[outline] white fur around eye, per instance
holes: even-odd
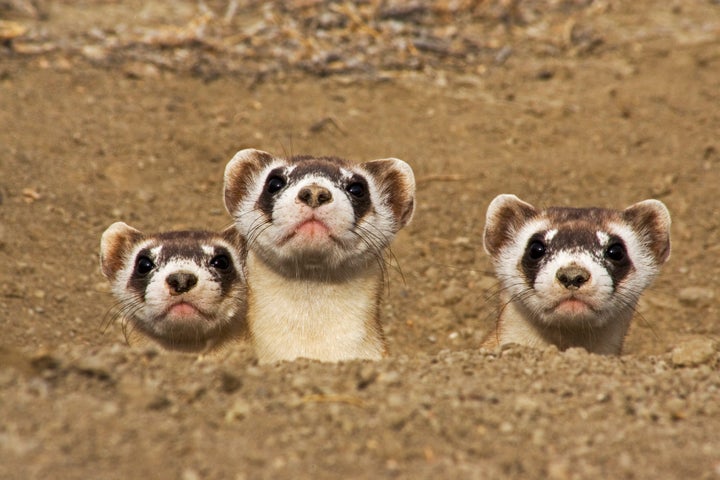
[[[385,192],[390,185],[381,185],[393,173],[398,174],[398,161],[351,166],[342,161],[317,158],[303,170],[304,176],[290,178],[289,183],[272,198],[271,211],[260,211],[257,205],[263,193],[259,180],[249,191],[233,214],[238,230],[248,239],[247,272],[249,298],[248,323],[258,360],[262,363],[306,357],[324,361],[338,361],[354,359],[381,359],[385,352],[385,343],[378,315],[385,269],[385,251],[398,231],[409,221],[414,203],[414,183],[411,172],[400,171],[407,178],[401,195]],[[345,189],[357,174],[367,181],[368,209],[355,207],[355,201]],[[306,203],[298,195],[300,190],[314,184],[331,192],[332,201]],[[277,163],[256,178],[264,179],[271,168],[278,168]],[[312,165],[329,162],[312,172]],[[327,176],[322,172],[335,172]]]
[[[337,183],[320,173],[311,172],[301,178],[294,179],[283,189],[276,194],[272,204],[272,211],[269,215],[259,209],[257,203],[263,192],[264,182],[270,172],[282,166],[282,161],[278,160],[265,168],[257,177],[258,181],[252,187],[234,215],[237,229],[248,239],[248,247],[257,252],[264,260],[280,269],[292,269],[309,261],[307,254],[313,257],[312,262],[321,262],[328,271],[342,268],[350,270],[376,256],[382,255],[382,251],[390,244],[400,226],[396,224],[395,214],[381,188],[367,172],[355,167],[339,167],[342,181]],[[356,175],[362,175],[367,181],[371,207],[361,218],[356,218],[352,202],[345,190],[346,181]],[[296,229],[310,218],[320,221],[328,228],[331,241],[316,247],[302,244],[295,235]],[[313,209],[299,200],[298,195],[301,190],[312,185],[318,185],[328,190],[332,195],[332,201]],[[284,175],[288,175],[295,165],[285,165]],[[324,252],[321,259],[317,251],[321,247]]]
[[[528,244],[531,237],[537,233],[547,230],[549,224],[546,219],[537,219],[526,224],[515,234],[513,241],[508,243],[493,260],[499,278],[511,296],[520,295],[525,288],[524,275],[522,271],[520,263],[524,255]]]
[[[607,246],[608,243],[610,239],[610,237],[607,232],[602,231],[598,231],[597,230],[596,235],[601,245],[606,246]]]
[[[513,342],[533,347],[554,345],[559,348],[582,347],[594,353],[619,354],[639,297],[657,275],[660,267],[647,238],[633,229],[632,225],[616,220],[621,217],[616,212],[608,211],[601,214],[596,228],[588,227],[587,221],[569,222],[568,229],[593,228],[590,233],[599,240],[599,245],[592,240],[592,245],[560,249],[552,245],[552,241],[564,227],[553,228],[552,217],[541,216],[523,225],[518,231],[504,232],[511,240],[492,258],[497,275],[503,286],[501,294],[502,306],[496,330],[488,335],[482,345],[491,348]],[[543,231],[549,250],[539,263],[534,279],[526,278],[522,264],[528,242],[532,236]],[[629,264],[626,274],[621,279],[614,279],[604,253],[613,237],[618,237],[626,247]],[[558,278],[559,270],[566,267],[580,267],[589,274],[586,282],[568,287]]]
[[[167,349],[197,352],[206,352],[233,338],[237,339],[244,328],[247,298],[244,270],[244,258],[238,246],[224,239],[222,234],[210,234],[200,239],[205,232],[191,232],[185,239],[175,231],[175,235],[147,236],[133,246],[123,259],[123,265],[118,273],[112,280],[113,293],[119,302],[117,313],[127,324],[127,339],[130,344],[154,342]],[[224,247],[232,259],[235,274],[231,276],[218,274],[209,264],[217,247]],[[185,292],[174,292],[166,281],[171,274],[183,272],[196,276],[196,283]],[[142,277],[134,280],[137,258],[142,250],[154,264],[154,268]]]

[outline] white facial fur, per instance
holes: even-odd
[[[381,159],[354,165],[337,158],[298,157],[279,159],[266,152],[248,149],[238,152],[226,167],[224,196],[226,208],[233,218],[238,232],[247,239],[247,265],[249,298],[248,319],[249,329],[260,363],[266,363],[303,357],[326,361],[381,358],[386,352],[379,311],[385,252],[398,230],[411,220],[414,209],[415,180],[409,164],[397,159]]]
[[[341,271],[350,272],[382,257],[383,250],[388,247],[399,229],[409,221],[409,215],[402,224],[396,218],[392,207],[371,174],[360,165],[340,167],[340,183],[346,182],[358,174],[365,178],[371,203],[369,211],[356,221],[352,203],[344,187],[321,173],[307,173],[294,183],[290,183],[275,196],[270,220],[258,206],[258,201],[266,187],[265,182],[269,173],[279,167],[283,167],[283,175],[288,178],[298,166],[281,159],[274,159],[255,174],[246,193],[235,208],[227,206],[235,220],[237,229],[248,241],[248,248],[254,251],[266,262],[278,270],[292,275],[305,274],[314,269],[326,276],[332,276]],[[299,192],[304,188],[313,186],[323,188],[330,192],[333,200],[313,208],[298,199]],[[410,167],[403,161],[396,159],[388,159],[396,169],[402,171],[414,194],[414,179]],[[325,227],[309,228],[299,228],[312,219]],[[240,151],[227,167],[229,171],[233,162],[242,160],[247,151]],[[226,189],[230,187],[226,170]]]
[[[159,260],[165,247],[157,238],[150,237],[139,240],[124,252],[114,246],[122,244],[125,238],[130,238],[126,232],[141,233],[119,222],[108,229],[103,236],[102,251],[104,272],[111,281],[113,294],[119,301],[119,310],[128,320],[130,329],[136,330],[168,346],[211,343],[234,322],[244,316],[245,302],[245,280],[242,266],[243,262],[237,247],[219,238],[212,239],[210,243],[193,244],[189,241],[177,255],[170,255],[163,264]],[[213,277],[209,263],[214,256],[217,246],[223,246],[230,257],[236,277],[230,289],[224,292],[217,278]],[[138,254],[147,249],[146,256],[156,265],[147,275],[147,284],[141,290],[132,280]],[[173,292],[167,281],[169,275],[180,272],[194,275],[198,281],[193,287],[183,293]],[[186,257],[192,252],[199,257],[197,261]],[[122,265],[115,271],[111,269],[112,264]],[[121,258],[112,258],[120,254]]]
[[[613,292],[612,280],[608,274],[607,270],[586,252],[578,252],[560,251],[538,273],[533,286],[534,294],[528,296],[525,302],[526,306],[535,313],[537,318],[542,322],[548,324],[568,322],[582,322],[594,327],[600,326],[606,323],[609,319],[607,314],[614,312],[614,308],[608,309]],[[560,269],[569,266],[579,266],[590,273],[590,279],[577,290],[571,291],[564,287],[555,276]],[[570,313],[557,308],[561,302],[570,298],[576,299],[588,306],[585,310],[581,305]]]
[[[514,235],[511,241],[504,245],[493,259],[496,270],[509,299],[516,300],[527,313],[529,318],[546,325],[554,325],[600,327],[613,320],[616,316],[631,313],[641,292],[652,282],[659,269],[654,259],[635,231],[626,224],[611,221],[605,230],[599,229],[594,233],[601,243],[600,248],[587,249],[577,248],[553,251],[537,273],[532,284],[528,284],[521,262],[532,236],[539,232],[545,232],[544,239],[548,245],[558,233],[548,218],[541,215],[524,224]],[[622,238],[632,265],[630,273],[616,285],[601,259],[613,236]],[[576,289],[568,289],[558,279],[556,275],[559,269],[571,266],[578,266],[590,274],[588,281]],[[562,304],[569,299],[580,300],[579,304]]]
[[[286,188],[276,197],[271,222],[266,225],[263,212],[256,211],[238,216],[236,224],[240,232],[248,238],[251,247],[272,264],[283,264],[296,261],[308,265],[318,263],[320,267],[327,263],[334,269],[354,254],[365,249],[360,239],[353,231],[354,216],[352,206],[345,193],[324,176],[308,175],[300,182]],[[331,192],[333,198],[331,202],[314,209],[296,199],[300,190],[312,184],[325,188]],[[328,227],[327,236],[319,232],[315,237],[295,231],[302,223],[314,218]],[[263,185],[260,184],[252,197],[258,198]],[[266,168],[261,178],[265,178],[272,168]],[[285,171],[289,174],[295,166],[287,166]],[[349,172],[344,173],[350,177]]]

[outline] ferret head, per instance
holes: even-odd
[[[197,231],[166,232],[154,235],[146,235],[122,222],[112,224],[103,234],[101,241],[101,266],[103,274],[111,281],[113,293],[119,302],[119,311],[129,321],[130,327],[160,343],[167,348],[183,350],[195,350],[211,344],[237,323],[244,321],[245,303],[245,280],[243,270],[243,241],[233,228],[220,233]]]
[[[414,208],[415,181],[411,167],[401,160],[390,158],[352,165],[338,158],[298,156],[285,160],[257,150],[249,149],[238,152],[228,164],[225,171],[224,194],[226,208],[233,217],[238,230],[247,240],[249,249],[275,270],[290,276],[302,277],[316,273],[327,277],[352,274],[353,270],[377,259],[391,242],[397,232],[411,220]]]
[[[640,294],[652,281],[670,254],[670,215],[663,203],[656,200],[648,200],[637,203],[622,211],[593,208],[567,208],[555,207],[541,211],[513,195],[500,195],[493,200],[488,209],[484,234],[484,248],[491,257],[508,299],[523,308],[531,319],[542,324],[563,327],[584,326],[599,327],[618,317],[631,316]]]

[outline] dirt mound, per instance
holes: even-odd
[[[412,2],[247,2],[174,3],[175,10],[156,2],[0,2],[0,147],[0,418],[0,478],[342,478],[347,477],[720,478],[720,375],[717,281],[720,210],[714,200],[720,180],[720,55],[720,8],[712,2]],[[414,222],[399,235],[392,249],[402,272],[392,270],[382,315],[393,356],[381,362],[328,365],[305,361],[257,367],[248,348],[217,360],[126,347],[118,324],[102,329],[113,301],[98,266],[100,233],[116,219],[146,231],[180,228],[219,228],[230,223],[221,199],[222,171],[234,152],[246,146],[281,153],[331,154],[358,161],[395,156],[410,162],[418,179],[418,206]],[[644,198],[661,198],[673,215],[673,253],[656,283],[644,294],[622,358],[604,358],[573,350],[483,352],[477,347],[497,315],[497,285],[480,240],[487,204],[498,193],[514,193],[536,205],[624,207]]]

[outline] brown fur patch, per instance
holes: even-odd
[[[226,166],[224,184],[224,200],[226,209],[232,216],[238,206],[248,193],[255,176],[259,171],[275,159],[271,154],[257,150],[248,150],[237,153],[245,152],[242,158],[237,158],[237,154]]]
[[[537,216],[538,212],[533,206],[513,196],[498,196],[493,201],[488,208],[484,233],[484,244],[485,248],[490,255],[494,256],[498,254],[504,245],[512,241],[514,235],[528,220]]]
[[[121,222],[117,222],[112,225],[103,233],[101,241],[101,252],[100,256],[102,273],[108,279],[113,280],[119,270],[123,267],[126,255],[129,253],[135,244],[144,238],[144,235],[139,231]]]
[[[671,249],[670,230],[670,218],[669,213],[665,207],[661,202],[654,200],[648,200],[632,205],[622,212],[623,219],[631,225],[636,232],[646,240],[646,244],[652,253],[657,263],[662,265],[669,258]]]
[[[366,162],[360,165],[367,171],[372,174],[381,186],[381,195],[388,199],[388,203],[393,212],[398,228],[402,228],[411,220],[414,210],[415,203],[414,198],[415,191],[414,184],[414,180],[407,177],[403,171],[396,166],[394,159],[385,159]]]
[[[247,249],[247,245],[245,239],[235,227],[234,225],[233,225],[223,230],[220,234],[223,239],[232,245],[236,246],[240,254],[240,258],[244,259],[246,255]]]

